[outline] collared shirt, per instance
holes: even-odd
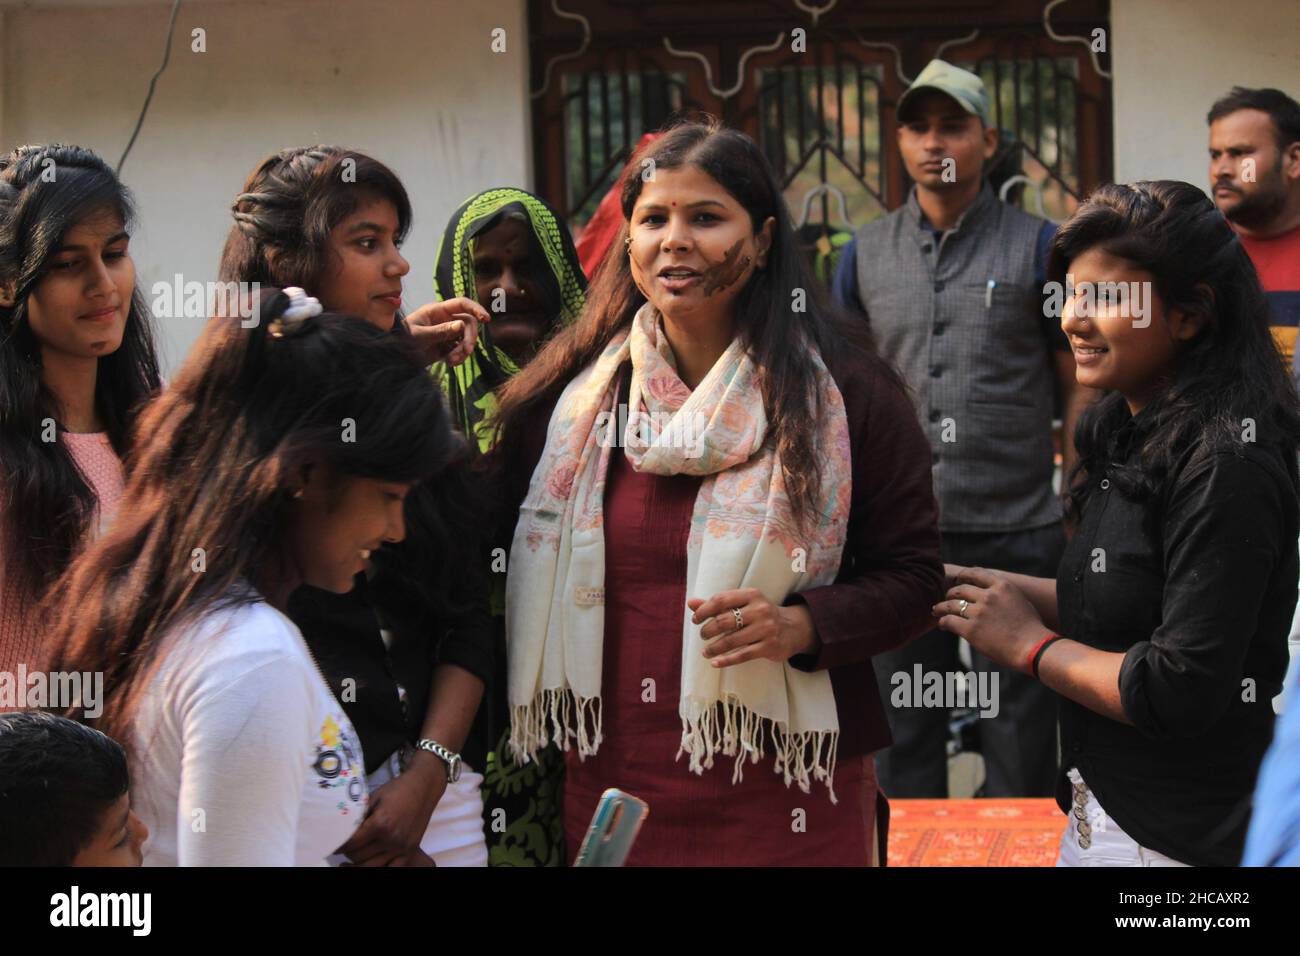
[[[1131,724],[1119,723],[1062,697],[1060,707],[1062,759],[1056,799],[1066,813],[1071,803],[1067,769],[1077,767],[1107,813],[1138,843],[1191,865],[1237,865],[1241,857],[1255,777],[1271,736],[1274,719],[1271,701],[1281,688],[1287,662],[1287,636],[1297,596],[1298,483],[1294,450],[1261,440],[1223,449],[1189,448],[1175,463],[1157,496],[1140,503],[1114,487],[1113,468],[1098,479],[1060,565],[1056,588],[1062,635],[1092,647],[1124,654],[1118,685],[1123,709]],[[1135,460],[1143,415],[1127,422],[1118,437],[1119,462]]]
[[[842,258],[834,295],[843,304],[866,315],[880,353],[899,370],[912,390],[914,404],[931,445],[935,489],[940,503],[940,529],[950,532],[1007,532],[1041,527],[1059,520],[1060,508],[1052,489],[1053,457],[1051,433],[1055,394],[1054,350],[1069,350],[1057,317],[1043,315],[1043,271],[1053,225],[998,200],[987,183],[953,228],[937,234],[925,220],[914,188],[905,206],[863,228]]]
[[[341,595],[305,585],[291,595],[287,612],[304,637],[332,691],[337,695],[360,739],[368,773],[377,769],[396,751],[419,740],[429,706],[434,669],[443,664],[456,664],[489,685],[496,674],[499,644],[488,604],[488,581],[466,571],[457,573],[454,584],[465,610],[443,620],[416,591],[435,592],[450,585],[436,579],[424,556],[438,536],[423,520],[424,508],[407,506],[407,539],[399,545],[389,545],[384,562],[377,556],[373,575],[357,574],[352,590]],[[488,742],[480,724],[468,737],[460,753],[466,763],[478,771],[484,767]],[[426,481],[412,489],[412,496],[443,495],[447,492]],[[388,569],[397,561],[405,562],[410,575],[399,575]]]
[[[309,645],[331,690],[335,693],[356,730],[366,757],[366,773],[373,772],[395,752],[419,739],[429,706],[434,669],[445,662],[458,665],[488,683],[494,675],[495,639],[485,601],[479,612],[436,631],[404,616],[395,615],[386,641],[370,583],[360,574],[352,591],[340,595],[304,585],[291,596],[288,611]],[[460,752],[466,763],[478,770],[485,766],[485,741],[472,732]]]

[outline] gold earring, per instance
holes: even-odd
[[[625,252],[630,255],[630,249],[632,238],[629,233],[625,238]]]
[[[304,489],[300,488],[292,492],[292,498],[297,499],[303,498],[304,494]]]

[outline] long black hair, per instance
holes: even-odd
[[[827,302],[819,284],[809,275],[778,181],[758,146],[745,133],[711,122],[681,122],[636,152],[626,167],[620,200],[625,223],[612,248],[622,251],[629,221],[644,184],[640,170],[651,160],[658,170],[695,166],[713,178],[746,209],[756,233],[770,216],[776,221],[767,267],[755,271],[735,301],[736,327],[763,373],[763,399],[775,436],[796,520],[807,518],[821,478],[815,446],[818,414],[814,368],[807,353],[814,346],[827,359],[848,341],[860,346],[880,372],[896,383],[898,379],[885,363],[874,357],[862,322],[854,323]],[[531,409],[555,397],[578,372],[596,359],[616,333],[629,323],[646,300],[632,278],[628,256],[610,254],[597,271],[580,321],[556,335],[520,373],[503,387],[500,417],[501,441],[514,442]],[[804,290],[806,311],[796,312],[792,307],[793,290]]]
[[[1240,447],[1250,422],[1254,422],[1256,440],[1281,442],[1293,455],[1300,442],[1300,399],[1269,330],[1270,310],[1251,260],[1228,222],[1201,189],[1179,181],[1155,181],[1101,186],[1056,233],[1049,265],[1050,278],[1063,283],[1071,261],[1094,247],[1150,273],[1163,306],[1204,316],[1203,328],[1178,354],[1172,382],[1134,418],[1123,395],[1112,390],[1082,413],[1074,436],[1079,459],[1071,476],[1066,512],[1074,520],[1105,473],[1122,493],[1141,501],[1158,493],[1176,460],[1195,442],[1208,450]],[[1134,446],[1138,453],[1125,462]]]
[[[165,632],[217,607],[253,600],[235,586],[242,580],[268,591],[281,552],[293,485],[304,464],[323,461],[328,475],[413,483],[437,474],[462,448],[411,338],[384,333],[358,317],[326,312],[287,329],[281,319],[291,302],[280,290],[262,288],[258,324],[246,329],[238,319],[213,318],[171,385],[145,410],[118,516],[111,528],[76,559],[51,592],[52,669],[101,672],[109,692],[99,727],[119,740],[126,740],[131,709],[160,655]],[[204,549],[204,573],[194,573],[195,548]]]
[[[28,299],[47,273],[48,264],[70,229],[103,210],[115,212],[128,227],[135,218],[130,194],[102,158],[82,147],[53,144],[19,147],[0,159],[0,285],[12,291],[13,305],[0,306],[0,504],[5,514],[5,554],[23,556],[21,561],[6,561],[6,575],[13,574],[27,598],[36,599],[60,575],[83,539],[96,503],[94,494],[62,442],[42,441],[43,422],[50,418],[62,429],[57,400],[43,383],[41,346],[28,321]],[[133,294],[120,348],[99,358],[94,401],[110,441],[119,458],[126,458],[133,417],[143,400],[159,389],[159,374],[148,310],[137,286]]]

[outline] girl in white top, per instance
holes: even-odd
[[[208,614],[197,626],[178,630],[173,639],[188,646],[165,654],[161,668],[142,698],[134,727],[137,739],[150,741],[136,765],[134,800],[152,835],[145,851],[144,865],[324,865],[326,856],[349,839],[365,813],[367,797],[362,756],[353,728],[318,671],[296,626],[256,593],[249,593],[251,603]]]
[[[58,614],[52,636],[54,669],[104,672],[105,699],[98,727],[126,744],[131,758],[135,808],[153,834],[144,851],[146,865],[321,865],[352,835],[367,810],[364,763],[354,730],[322,677],[300,633],[283,612],[292,591],[303,584],[345,593],[375,547],[404,538],[403,499],[413,483],[435,476],[459,449],[434,385],[408,335],[385,333],[348,315],[326,314],[300,290],[263,290],[252,319],[214,318],[169,389],[149,407],[141,422],[137,458],[114,525],[75,562],[56,587]],[[402,864],[429,865],[428,858],[413,850]]]

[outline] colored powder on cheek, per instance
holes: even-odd
[[[703,272],[703,292],[706,297],[730,287],[743,275],[751,261],[748,255],[742,258],[740,254],[745,240],[739,239],[727,252],[721,262],[715,263]]]

